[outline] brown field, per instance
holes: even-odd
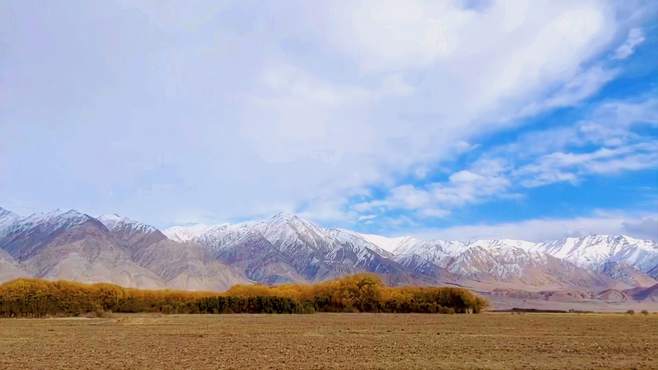
[[[0,369],[68,369],[75,368],[98,369],[164,368],[168,369],[261,368],[289,369],[304,368],[318,369],[333,368],[405,369],[424,368],[560,369],[619,368],[658,368],[658,315],[596,314],[527,314],[488,313],[477,315],[383,314],[243,315],[114,315],[108,318],[30,319],[0,319]]]

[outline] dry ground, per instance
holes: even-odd
[[[594,314],[525,314],[490,313],[478,315],[363,314],[265,315],[116,315],[110,318],[84,319],[0,319],[0,369],[57,369],[84,368],[91,369],[164,368],[169,369],[242,368],[318,369],[331,368],[380,368],[384,369],[443,368],[545,369],[566,368],[658,368],[658,315]]]

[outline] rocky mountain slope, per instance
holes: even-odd
[[[16,260],[4,250],[0,249],[0,282],[11,280],[19,277],[29,275],[28,273],[21,268]]]
[[[464,286],[501,297],[583,297],[603,300],[615,298],[633,300],[642,295],[641,291],[655,287],[658,273],[658,244],[621,235],[609,236],[596,235],[537,243],[515,240],[484,240],[468,241],[423,240],[412,237],[390,238],[322,227],[295,215],[279,214],[265,220],[235,224],[179,226],[161,231],[152,226],[114,214],[94,217],[75,211],[56,211],[21,217],[0,207],[0,282],[20,276],[33,276],[52,279],[68,279],[88,282],[103,281],[143,288],[167,287],[181,289],[223,290],[237,283],[259,282],[269,284],[291,282],[313,282],[359,272],[376,272],[392,284],[447,284]]]
[[[57,211],[33,215],[20,219],[7,228],[4,237],[0,239],[0,248],[13,257],[21,269],[33,276],[94,282],[106,281],[128,286],[159,287],[163,286],[155,274],[133,262],[128,252],[117,243],[100,221],[90,216],[72,210],[67,212]]]
[[[418,273],[424,274],[439,267],[444,268],[454,274],[479,280],[493,280],[497,284],[511,282],[531,288],[535,286],[543,289],[552,285],[556,288],[599,288],[609,286],[622,289],[640,286],[647,287],[657,283],[656,276],[658,261],[658,242],[636,239],[622,235],[613,236],[599,235],[591,235],[579,238],[568,238],[540,243],[506,239],[496,240],[478,240],[469,242],[437,240],[428,241],[411,238],[385,238],[379,237],[382,243],[392,250],[395,260]]]
[[[239,267],[247,277],[260,282],[271,283],[302,281],[316,281],[357,272],[366,271],[380,273],[391,283],[413,282],[415,278],[408,271],[391,259],[392,255],[353,233],[337,229],[326,229],[294,215],[279,214],[267,220],[230,225],[226,224],[208,228],[195,236],[193,230],[201,230],[194,227],[190,230],[184,230],[178,227],[164,232],[177,240],[188,240],[202,245],[210,251],[222,262]],[[186,234],[189,238],[180,238]]]
[[[631,267],[643,273],[653,274],[653,278],[658,277],[653,271],[658,263],[658,245],[655,241],[641,240],[623,235],[591,235],[579,238],[566,238],[559,240],[539,243],[535,248],[561,259],[566,260],[583,267],[601,271],[608,264],[613,263]]]
[[[152,288],[208,289],[220,290],[225,289],[236,283],[249,281],[242,275],[212,259],[201,246],[180,244],[170,240],[154,227],[114,215],[96,218],[73,210],[67,211],[56,211],[37,214],[17,219],[5,228],[4,236],[0,238],[0,276],[4,280],[21,276],[32,276],[51,279],[63,279],[87,282],[110,282],[129,287]]]
[[[18,215],[1,207],[0,208],[0,238],[4,236],[7,229],[12,225],[17,222],[20,218]]]

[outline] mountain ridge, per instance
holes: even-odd
[[[635,297],[626,291],[630,289],[647,289],[658,284],[658,243],[622,235],[591,235],[536,243],[510,239],[462,241],[448,240],[427,240],[406,236],[392,238],[335,228],[326,228],[293,214],[281,213],[267,219],[233,224],[176,226],[162,230],[150,225],[115,214],[94,217],[74,210],[59,210],[22,217],[0,207],[0,279],[7,280],[20,276],[59,278],[92,282],[103,280],[127,286],[200,290],[223,290],[237,283],[310,283],[359,272],[379,273],[389,284],[444,285],[464,286],[484,293],[497,290],[537,292],[554,291],[581,291],[574,296],[590,297],[607,290],[611,296]]]

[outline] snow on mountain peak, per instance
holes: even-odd
[[[424,240],[409,236],[389,237],[371,234],[363,234],[348,230],[324,228],[294,214],[280,213],[265,220],[212,226],[202,225],[170,228],[164,231],[169,238],[180,241],[194,240],[216,251],[231,247],[249,235],[259,235],[281,252],[289,255],[318,253],[326,258],[343,253],[341,248],[352,248],[359,260],[371,258],[368,250],[387,258],[392,259],[407,267],[429,268],[433,265],[457,273],[476,273],[485,272],[508,277],[517,276],[527,266],[543,266],[550,263],[555,264],[555,259],[563,260],[569,264],[596,270],[608,262],[622,262],[643,272],[647,272],[658,264],[658,247],[655,242],[638,240],[624,235],[589,235],[539,243],[510,239],[498,239],[465,241],[449,240]]]
[[[325,228],[294,214],[280,213],[266,219],[235,224],[174,226],[163,231],[167,238],[180,242],[192,241],[212,251],[212,255],[230,260],[237,258],[263,258],[258,263],[277,263],[277,269],[284,268],[276,274],[300,274],[307,279],[363,268],[375,272],[410,271],[425,276],[452,279],[455,275],[485,281],[492,278],[507,281],[519,281],[542,285],[557,276],[564,281],[589,278],[586,271],[603,276],[631,276],[633,281],[641,278],[650,282],[658,267],[658,244],[652,241],[636,239],[625,235],[588,235],[538,243],[509,239],[495,239],[466,241],[452,240],[424,240],[410,236],[388,237],[335,228]],[[125,245],[145,245],[165,238],[156,228],[116,214],[109,214],[94,218],[74,210],[40,213],[21,218],[0,207],[0,238],[16,235],[32,235],[34,231],[40,235],[51,235],[65,228],[89,221],[101,223],[111,231],[114,238]],[[3,230],[3,222],[12,224]]]
[[[158,230],[154,227],[129,218],[124,216],[121,216],[115,213],[99,216],[97,219],[102,223],[110,230],[117,230],[136,231],[150,233]]]
[[[112,214],[105,214],[98,217],[97,219],[110,222],[117,222],[125,220],[129,220],[127,217],[121,216],[115,213],[110,213]]]
[[[6,231],[10,226],[14,224],[20,220],[20,216],[10,211],[0,207],[0,238],[5,235]]]
[[[202,224],[194,224],[190,225],[174,226],[163,230],[163,233],[171,240],[179,242],[188,242],[193,240],[210,231],[213,227],[217,226]]]
[[[487,240],[476,240],[468,243],[469,246],[480,246],[484,247],[488,249],[504,249],[517,248],[522,249],[528,251],[533,249],[538,244],[531,242],[522,240],[510,239],[491,239]]]
[[[11,216],[19,217],[16,214],[2,207],[0,207],[0,218]]]
[[[286,212],[278,212],[271,217],[270,220],[275,221],[282,221],[287,222],[292,221],[301,220],[301,218],[295,214]]]
[[[369,242],[390,253],[396,253],[396,250],[402,246],[411,245],[420,241],[412,236],[389,237],[373,234],[369,234],[359,233],[358,235]]]
[[[83,213],[73,210],[63,210],[58,209],[48,212],[34,213],[24,218],[13,218],[13,221],[5,226],[0,233],[2,237],[11,234],[17,234],[35,227],[39,227],[43,230],[49,230],[46,232],[53,232],[65,228],[80,225],[90,220],[94,220],[93,218]]]
[[[21,220],[21,223],[28,224],[32,224],[45,223],[54,226],[70,226],[83,223],[93,218],[74,209],[66,210],[56,209],[52,211],[39,213],[34,213],[27,217]]]
[[[537,249],[558,258],[567,260],[582,267],[599,269],[607,262],[622,262],[635,267],[641,271],[646,272],[658,263],[658,244],[652,241],[635,239],[624,235],[589,235],[582,237],[570,237],[559,240],[543,242],[538,244]]]
[[[270,233],[274,228],[278,232],[284,232],[283,228],[292,233],[303,234],[309,232],[319,233],[322,228],[319,226],[294,214],[286,213],[278,213],[268,220],[264,222],[258,222],[258,224],[265,224],[266,229],[269,229]]]
[[[20,217],[20,216],[8,210],[1,207],[0,208],[0,223],[7,222],[14,222],[21,218]]]

